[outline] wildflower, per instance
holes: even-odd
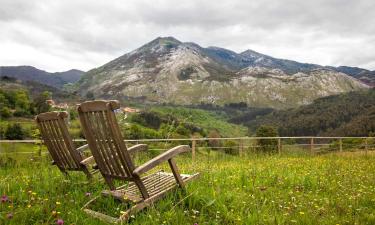
[[[65,222],[61,219],[58,219],[56,222],[57,225],[63,225],[64,223]]]
[[[13,214],[12,213],[8,213],[6,216],[7,219],[12,219],[13,218]]]
[[[29,204],[26,206],[29,208],[31,208],[31,205]]]
[[[304,215],[306,213],[302,212],[299,212],[300,215]]]
[[[194,223],[194,225],[198,225],[198,223]]]
[[[4,195],[1,197],[1,202],[4,203],[9,201],[9,200],[8,196]]]
[[[60,205],[61,203],[62,202],[56,201],[56,205]]]
[[[51,216],[56,216],[57,214],[58,213],[54,210],[54,212],[53,210],[51,214],[53,215]]]
[[[85,195],[87,197],[91,196],[91,193],[90,192],[86,192]]]

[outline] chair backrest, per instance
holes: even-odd
[[[67,118],[68,114],[67,112],[45,112],[47,113],[42,113],[36,116],[35,120],[39,127],[41,134],[42,138],[48,149],[54,161],[59,168],[65,170],[75,170],[81,168],[80,161],[82,160],[82,156],[76,150],[66,124],[64,118]]]
[[[108,178],[121,179],[125,179],[125,180],[133,178],[132,173],[134,169],[134,165],[128,152],[118,124],[115,115],[114,110],[119,109],[120,107],[118,101],[87,101],[78,106],[79,119],[80,119],[83,132],[86,138],[95,160],[102,175]]]

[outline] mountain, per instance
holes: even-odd
[[[77,97],[69,93],[55,87],[50,86],[48,85],[33,81],[28,81],[18,80],[14,77],[0,76],[0,89],[5,91],[12,90],[25,90],[29,93],[32,98],[35,98],[42,93],[42,92],[47,91],[51,93],[54,100],[69,102],[73,101],[77,99]]]
[[[0,76],[4,76],[11,77],[24,81],[33,81],[55,87],[61,89],[65,84],[69,83],[73,83],[79,80],[81,76],[82,76],[84,72],[79,70],[75,70],[75,69],[63,72],[50,73],[36,68],[31,66],[0,66]]]
[[[311,104],[293,109],[283,110],[276,110],[267,115],[255,117],[251,115],[241,115],[241,117],[234,118],[231,120],[245,125],[249,127],[251,131],[255,131],[260,125],[271,125],[277,127],[281,136],[364,136],[368,136],[371,132],[375,134],[375,88],[367,90],[347,93],[339,95],[325,97],[316,100]]]
[[[356,67],[339,66],[341,67],[332,68],[335,70],[339,72],[345,73],[357,79],[370,86],[375,87],[375,71],[371,71],[364,69]]]
[[[75,89],[82,95],[92,96],[100,98],[114,98],[122,100],[134,100],[155,103],[170,103],[187,105],[205,103],[221,105],[232,102],[244,102],[253,107],[262,107],[285,108],[294,107],[311,103],[315,99],[326,96],[368,88],[368,86],[352,76],[333,68],[310,64],[299,63],[294,61],[274,58],[254,51],[248,50],[239,54],[226,49],[215,47],[204,48],[194,43],[182,42],[172,37],[156,39],[135,50],[120,57],[98,68],[88,71],[77,83]]]

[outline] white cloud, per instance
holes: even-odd
[[[74,68],[86,70],[99,66],[160,36],[173,36],[182,41],[195,42],[203,46],[219,46],[240,52],[248,49],[252,49],[276,57],[326,65],[340,65],[359,66],[375,70],[375,18],[372,14],[375,10],[375,0],[325,0],[307,1],[293,0],[273,1],[269,0],[251,1],[232,0],[218,1],[209,0],[205,1],[191,0],[178,1],[168,0],[147,1],[143,0],[112,1],[102,0],[72,0],[56,1],[0,0],[0,65],[31,65],[50,71],[59,71]]]

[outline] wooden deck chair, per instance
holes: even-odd
[[[68,116],[68,112],[45,112],[47,113],[42,113],[36,116],[35,120],[40,130],[42,138],[43,139],[52,158],[53,159],[52,164],[57,166],[60,170],[60,171],[66,175],[68,175],[67,171],[81,171],[85,173],[88,179],[92,179],[92,174],[98,171],[94,164],[93,168],[89,168],[89,165],[95,163],[94,159],[92,156],[85,158],[83,156],[83,151],[88,148],[87,144],[80,147],[76,149],[74,145],[66,124],[64,119]]]
[[[146,145],[137,145],[127,149],[115,116],[114,111],[120,108],[118,101],[89,101],[83,103],[78,106],[78,111],[84,135],[85,135],[100,172],[104,178],[110,189],[102,192],[103,196],[111,196],[123,202],[129,202],[133,205],[127,211],[117,218],[89,209],[89,206],[95,199],[88,202],[83,208],[84,211],[92,216],[107,222],[116,223],[127,221],[130,216],[143,209],[162,197],[168,192],[177,187],[183,188],[186,182],[194,178],[199,174],[187,175],[180,174],[173,158],[181,153],[190,151],[189,145],[181,145],[173,148],[161,154],[140,166],[136,167],[133,162],[132,157],[133,153],[141,149],[145,149]],[[158,172],[145,176],[141,176],[159,164],[167,161],[173,173]],[[115,188],[113,181],[115,180],[128,181],[128,184]]]

